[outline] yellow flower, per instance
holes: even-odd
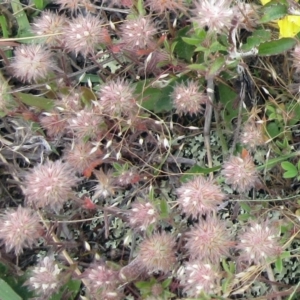
[[[271,1],[272,0],[261,0],[262,5],[265,5]]]
[[[286,16],[280,20],[278,20],[279,31],[280,38],[287,37],[293,37],[298,33],[300,32],[300,16],[290,15],[288,15]]]

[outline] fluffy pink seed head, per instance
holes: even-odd
[[[97,17],[90,15],[84,16],[80,14],[79,16],[68,23],[64,30],[64,36],[65,46],[68,51],[72,51],[76,53],[76,54],[81,53],[84,57],[95,52],[99,44],[106,44],[109,38],[109,35],[107,30],[103,25],[102,21]]]
[[[75,138],[79,139],[93,139],[102,134],[103,129],[100,127],[104,125],[104,121],[101,116],[96,114],[93,110],[88,109],[84,109],[76,113],[76,115],[72,118],[68,119],[68,124],[69,122],[68,128],[73,134]]]
[[[115,6],[120,7],[131,8],[134,4],[134,0],[105,0],[101,3],[108,3],[106,4],[110,7]]]
[[[204,292],[210,294],[215,293],[219,285],[220,276],[218,271],[215,266],[201,261],[191,261],[186,264],[179,272],[179,277],[181,281],[180,282],[183,287],[184,292],[186,293],[188,297],[196,297],[200,296],[200,294]]]
[[[203,215],[211,212],[216,211],[218,205],[221,204],[225,196],[217,185],[210,180],[208,180],[201,176],[198,176],[186,183],[185,183],[179,188],[177,190],[178,197],[177,201],[183,213],[184,213],[188,216],[191,216],[195,218],[199,215]]]
[[[118,7],[125,7],[129,8],[133,6],[134,4],[134,0],[103,0],[102,3],[106,3],[108,6],[109,7],[115,6]]]
[[[293,66],[295,67],[296,71],[296,72],[300,72],[300,44],[297,44],[292,54],[293,60]]]
[[[138,258],[145,267],[149,273],[161,271],[162,272],[166,272],[170,271],[176,262],[175,249],[176,244],[174,238],[170,234],[164,233],[154,233],[151,237],[147,238],[140,244],[140,248]]]
[[[138,19],[129,19],[124,22],[120,27],[121,33],[121,38],[126,45],[131,48],[135,48],[136,47],[140,48],[144,48],[153,42],[153,38],[157,31],[154,25],[149,18],[141,17],[136,18]]]
[[[187,240],[186,247],[192,259],[198,259],[201,261],[208,261],[214,264],[218,264],[220,261],[220,259],[229,255],[229,248],[233,246],[233,242],[231,241],[231,237],[229,231],[226,227],[225,222],[218,219],[218,218],[209,216],[205,220],[201,219],[197,225],[187,233]]]
[[[238,243],[237,247],[241,252],[240,258],[242,261],[246,261],[250,263],[254,262],[255,264],[264,263],[268,258],[272,258],[280,254],[283,249],[282,248],[279,242],[279,230],[274,225],[267,221],[252,221],[242,234],[240,234],[238,238],[239,243]]]
[[[254,150],[256,147],[264,144],[264,139],[262,129],[260,125],[256,125],[253,121],[248,121],[244,126],[240,134],[240,143],[246,146],[250,149]]]
[[[46,44],[53,46],[58,46],[61,44],[62,38],[61,34],[62,35],[64,27],[67,21],[65,17],[66,16],[56,14],[49,11],[44,11],[39,18],[36,19],[32,26],[32,32],[36,35],[40,36],[47,35],[54,35],[52,36],[45,37],[45,40]]]
[[[5,213],[0,217],[0,221],[1,225],[0,230],[0,239],[4,244],[7,252],[14,250],[16,256],[23,252],[23,248],[31,248],[37,240],[42,234],[42,227],[39,222],[39,218],[35,212],[32,209],[19,206],[16,210],[12,210]]]
[[[87,283],[87,287],[91,296],[95,299],[119,299],[119,292],[116,290],[120,282],[118,275],[118,272],[107,267],[106,265],[102,264],[97,265],[95,264],[84,271],[81,276],[85,281]]]
[[[150,9],[151,10],[159,14],[162,14],[166,12],[167,11],[171,11],[177,13],[175,12],[181,11],[185,11],[184,1],[182,0],[146,0],[146,7],[147,5]]]
[[[237,5],[233,7],[235,19],[237,23],[237,27],[240,29],[245,29],[250,32],[254,31],[258,24],[259,18],[259,13],[258,15],[259,8],[258,6],[252,3],[251,4],[242,2],[237,2]]]
[[[103,109],[103,113],[107,114],[112,117],[118,117],[122,115],[126,116],[131,114],[135,112],[137,107],[136,106],[136,102],[133,95],[134,89],[129,83],[123,80],[118,78],[117,80],[109,82],[102,87],[99,94],[99,104]]]
[[[197,23],[200,28],[204,28],[207,26],[209,31],[219,33],[223,32],[227,32],[231,27],[231,22],[234,15],[234,10],[230,7],[233,0],[199,0],[195,2],[195,8],[192,12],[194,17],[192,20]]]
[[[99,151],[92,152],[93,146],[92,144],[88,142],[84,143],[83,141],[79,140],[78,140],[64,151],[64,155],[63,157],[65,161],[79,173],[83,173],[85,169],[89,167],[93,161],[95,161],[99,156]]]
[[[47,161],[45,164],[36,166],[25,176],[23,192],[26,197],[27,203],[31,204],[39,208],[49,207],[55,210],[60,209],[65,202],[74,195],[72,187],[76,185],[79,179],[75,175],[75,171],[67,164],[60,161]]]
[[[203,109],[202,105],[207,103],[208,98],[206,94],[198,90],[200,87],[196,81],[190,81],[186,84],[182,83],[176,86],[171,96],[173,100],[173,104],[176,110],[179,115],[185,114],[194,115],[201,113]]]
[[[24,44],[17,47],[15,51],[15,55],[14,59],[11,64],[11,68],[14,76],[18,78],[23,81],[32,83],[41,80],[45,79],[49,74],[55,67],[55,65],[53,61],[51,52],[42,46],[38,44],[26,45]]]
[[[67,94],[60,94],[59,96],[59,100],[57,100],[55,104],[57,108],[61,111],[72,112],[80,112],[78,111],[82,110],[82,101],[81,103],[82,92],[78,91],[71,91]]]
[[[131,168],[131,169],[124,171],[116,177],[116,185],[118,185],[124,187],[129,186],[127,185],[133,184],[139,181],[141,177],[140,176],[138,172],[135,168]]]
[[[47,136],[53,138],[61,136],[65,133],[66,129],[67,123],[66,119],[62,117],[60,113],[56,112],[53,112],[49,113],[43,113],[40,118],[40,123],[43,129],[47,130]]]
[[[225,183],[231,185],[233,189],[241,193],[248,192],[252,188],[253,188],[258,181],[258,176],[255,165],[254,165],[252,157],[248,154],[243,157],[236,156],[232,156],[223,164],[223,168],[221,173],[225,178]]]
[[[54,0],[55,3],[59,5],[61,10],[63,9],[67,9],[71,11],[73,13],[80,9],[84,8],[89,11],[89,10],[91,7],[91,2],[88,0]]]
[[[131,210],[129,210],[129,216],[128,214],[130,227],[137,230],[142,230],[142,231],[147,229],[149,225],[153,224],[159,219],[159,215],[157,210],[155,206],[151,203],[149,202],[144,203],[138,202],[134,202],[132,206]]]
[[[38,266],[34,267],[31,272],[31,276],[25,284],[39,296],[43,296],[44,299],[50,299],[51,295],[58,291],[58,290],[62,284],[61,279],[61,270],[55,262],[53,257],[46,256],[39,262]]]

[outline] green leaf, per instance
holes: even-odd
[[[0,264],[0,278],[2,278],[10,287],[16,293],[22,297],[22,300],[25,300],[32,299],[33,293],[34,292],[28,291],[28,290],[24,285],[24,283],[28,277],[29,276],[27,271],[21,276],[16,276],[15,274],[11,274],[6,266],[1,263]],[[0,289],[0,299],[3,300],[3,298],[1,298],[2,294]]]
[[[34,0],[35,7],[40,10],[42,10],[45,6],[45,4],[43,0]]]
[[[289,251],[283,251],[282,253],[281,251],[280,258],[283,259],[288,259],[292,256],[291,255]]]
[[[226,47],[221,44],[217,41],[214,41],[210,46],[209,44],[209,48],[201,46],[198,47],[194,50],[197,51],[208,51],[210,53],[221,51],[226,51],[227,49]]]
[[[225,271],[230,274],[231,274],[231,271],[229,265],[224,258],[222,261],[222,266]]]
[[[264,7],[263,12],[263,16],[260,21],[262,23],[267,23],[273,20],[279,19],[287,14],[287,6],[282,4],[276,3],[276,5],[272,5]]]
[[[192,167],[182,175],[180,181],[182,182],[186,182],[194,177],[195,175],[200,174],[209,174],[210,172],[214,172],[220,169],[220,166],[209,168],[204,168],[197,165],[196,165]]]
[[[145,8],[144,10],[144,5],[143,0],[138,0],[137,5],[138,12],[140,16],[144,16],[146,13]]]
[[[80,291],[81,281],[79,280],[69,280],[65,285],[60,288],[60,290],[51,296],[50,300],[59,300],[63,299],[63,296],[67,291],[68,295],[68,300],[74,300],[79,292]]]
[[[257,165],[257,170],[259,171],[263,170],[267,168],[268,169],[273,167],[286,160],[293,158],[297,156],[300,156],[300,153],[298,152],[293,152],[291,153],[286,155],[282,155],[268,160],[264,165],[258,166]]]
[[[267,132],[270,137],[270,138],[274,138],[278,136],[281,132],[279,127],[278,126],[276,122],[269,122],[271,123],[267,124],[266,128]]]
[[[137,288],[142,292],[145,293],[150,292],[151,288],[153,284],[152,280],[149,281],[151,282],[147,281],[142,281],[134,283]]]
[[[162,199],[159,203],[160,203],[160,217],[163,219],[168,218],[169,214],[169,208],[166,200]]]
[[[206,66],[203,64],[191,64],[187,66],[189,69],[194,70],[205,71],[207,70],[207,66]]]
[[[170,283],[171,285],[172,279],[173,278],[168,278],[162,282],[162,286],[165,290],[168,286],[169,288]]]
[[[293,48],[296,44],[297,43],[296,39],[290,38],[284,38],[276,40],[275,40],[263,43],[259,45],[258,50],[259,50],[258,55],[263,56],[275,55],[284,53],[284,52]]]
[[[275,267],[277,272],[280,273],[281,273],[282,269],[283,269],[282,258],[280,257],[278,257],[275,262]]]
[[[245,202],[240,202],[240,205],[242,209],[248,213],[252,212],[251,211],[251,207]]]
[[[49,111],[53,108],[54,104],[54,100],[45,98],[44,97],[36,96],[29,94],[19,92],[15,94],[20,98],[20,99],[22,102],[30,106],[31,106],[44,110]]]
[[[182,40],[186,43],[190,45],[199,46],[197,45],[201,44],[202,41],[203,40],[196,37],[195,38],[183,37],[182,37]]]
[[[238,216],[238,220],[243,221],[248,221],[251,217],[251,215],[246,213],[247,214],[241,214]]]
[[[177,42],[175,49],[174,47],[174,52],[177,56],[179,58],[186,60],[187,62],[191,62],[192,56],[193,58],[195,46],[185,43],[182,38],[187,36],[187,35],[191,28],[190,26],[186,26],[178,31],[176,36],[174,40],[174,42]]]
[[[220,99],[220,101],[223,105],[225,109],[223,109],[221,113],[222,117],[226,124],[229,129],[232,129],[232,120],[237,117],[238,113],[238,108],[236,107],[235,109],[234,104],[234,103],[237,97],[237,93],[229,86],[225,84],[219,82],[218,87],[218,92]]]
[[[151,84],[154,80],[149,80],[141,81],[136,84],[136,88],[135,93],[138,94],[141,102],[141,106],[155,113],[168,112],[173,109],[173,102],[171,94],[175,85],[179,82],[183,82],[187,79],[184,76],[172,82],[166,86],[161,88],[152,87]]]
[[[296,171],[297,173],[297,169],[294,164],[291,163],[287,161],[285,161],[281,163],[281,166],[284,170],[289,171]]]
[[[284,172],[283,177],[284,178],[288,179],[289,178],[293,178],[297,176],[298,175],[298,171],[296,170],[297,171],[291,170]]]
[[[209,72],[209,76],[213,76],[217,75],[220,70],[221,70],[225,63],[225,59],[222,55],[221,57],[216,58],[210,68]]]
[[[18,37],[25,37],[32,36],[30,24],[27,17],[26,13],[25,13],[22,5],[19,0],[15,0],[11,2],[11,6],[14,13],[14,15],[18,24]]]
[[[9,26],[7,22],[6,17],[4,15],[0,15],[0,25],[2,30],[2,34],[3,38],[8,38],[9,36]]]
[[[1,300],[22,300],[22,298],[17,294],[15,292],[3,279],[0,279],[0,292]]]
[[[256,47],[262,43],[271,40],[271,31],[269,30],[262,29],[258,29],[254,31],[251,36],[248,37],[246,43],[242,45],[241,49],[244,51],[249,51],[255,47]]]

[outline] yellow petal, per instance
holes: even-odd
[[[265,5],[271,1],[272,0],[261,0],[262,5]]]
[[[288,15],[283,18],[284,19],[278,20],[278,24],[279,28],[280,38],[285,37],[293,37],[298,33],[300,32],[300,16]]]

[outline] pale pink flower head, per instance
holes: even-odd
[[[190,81],[186,84],[183,83],[176,85],[171,95],[176,112],[180,115],[187,114],[191,115],[196,115],[204,111],[202,105],[206,104],[208,100],[208,96],[203,92],[200,91],[200,87],[198,83],[194,81]]]
[[[165,232],[161,233],[155,233],[151,236],[145,239],[140,245],[139,249],[138,258],[145,267],[149,273],[156,272],[166,272],[171,271],[176,261],[175,248],[176,245],[175,240],[172,235]]]
[[[62,40],[62,35],[64,28],[65,25],[67,21],[64,15],[59,15],[55,13],[48,11],[44,11],[39,18],[35,19],[35,21],[32,26],[32,32],[36,35],[40,36],[47,35],[53,35],[45,37],[45,41],[47,45],[54,46],[58,46],[61,44]]]
[[[72,132],[74,136],[78,139],[93,139],[99,136],[100,135],[102,135],[103,129],[101,126],[104,126],[104,122],[103,118],[92,110],[86,108],[76,113],[76,115],[72,118],[68,119],[68,130]]]
[[[83,173],[95,160],[99,158],[99,155],[103,154],[102,153],[101,151],[92,151],[93,147],[93,145],[89,142],[84,143],[82,140],[77,140],[79,141],[76,141],[71,145],[65,149],[63,159],[72,167],[79,173]]]
[[[24,183],[23,192],[26,197],[27,203],[31,204],[38,208],[50,207],[55,210],[60,209],[64,203],[74,196],[74,193],[71,188],[76,185],[79,180],[75,175],[75,171],[68,165],[59,160],[57,161],[48,161],[44,164],[35,166],[31,171],[29,171],[25,177]]]
[[[248,121],[243,127],[239,137],[241,144],[242,144],[248,147],[248,148],[252,150],[256,149],[256,147],[264,144],[264,139],[263,135],[262,126],[261,125],[257,125],[254,121]]]
[[[92,54],[96,51],[100,44],[106,44],[110,39],[107,28],[105,28],[102,21],[97,17],[96,17],[89,14],[85,16],[81,15],[68,22],[68,24],[64,30],[64,36],[65,46],[67,50],[71,52],[80,53],[85,57],[90,54]]]
[[[279,232],[279,228],[274,225],[268,221],[256,220],[258,221],[251,221],[246,229],[238,237],[239,244],[235,247],[241,251],[240,260],[243,261],[249,262],[249,264],[253,263],[257,264],[266,262],[267,259],[276,257],[281,253],[283,249],[279,242],[280,240]]]
[[[23,248],[31,248],[41,235],[43,232],[43,230],[38,216],[32,209],[19,206],[16,210],[11,210],[1,215],[0,220],[1,225],[0,228],[0,239],[4,244],[7,252],[14,250],[15,255],[19,255],[23,252]]]
[[[137,170],[134,168],[130,168],[132,169],[122,171],[117,177],[116,180],[116,184],[120,186],[125,187],[131,184],[132,184],[136,183],[140,181],[141,177]]]
[[[187,233],[187,240],[186,247],[192,259],[197,259],[201,261],[208,261],[214,264],[218,264],[222,258],[229,256],[229,249],[233,246],[233,242],[231,240],[231,235],[229,231],[226,227],[225,221],[220,220],[216,217],[209,216],[204,220],[200,219],[198,224]]]
[[[63,283],[61,280],[61,270],[58,266],[53,257],[47,256],[41,260],[37,266],[32,269],[31,275],[25,284],[39,296],[43,296],[43,299],[49,299],[52,295],[58,291],[60,287]]]
[[[231,26],[231,22],[234,15],[234,10],[231,6],[233,0],[199,0],[195,2],[195,9],[193,9],[192,13],[194,17],[192,20],[201,28],[207,27],[210,32],[220,33],[226,31],[224,32],[228,32]]]
[[[134,4],[134,0],[105,0],[101,2],[103,3],[107,3],[108,6],[113,7],[111,6],[122,7],[129,8],[133,7]]]
[[[158,221],[159,217],[159,214],[157,209],[152,203],[148,202],[143,203],[141,202],[136,202],[132,204],[132,208],[128,211],[128,216],[130,227],[136,230],[142,230],[142,231],[147,229],[149,225],[153,224]]]
[[[17,47],[15,51],[15,56],[10,66],[12,70],[13,75],[23,81],[31,83],[36,82],[40,80],[46,79],[50,72],[52,72],[55,68],[55,64],[53,60],[51,52],[43,47],[43,46],[38,44],[26,45],[24,44]]]
[[[104,264],[94,264],[94,265],[85,270],[82,274],[80,278],[84,279],[87,284],[87,288],[92,299],[110,299],[114,300],[116,299],[120,299],[121,293],[118,288],[120,282],[118,274],[118,271],[113,270],[109,268]]]
[[[81,98],[82,96],[82,92],[76,90],[72,90],[67,94],[59,94],[59,100],[56,101],[55,104],[58,109],[62,111],[71,112],[77,112],[83,109],[82,104]]]
[[[100,197],[105,198],[115,193],[115,184],[111,169],[104,173],[102,168],[99,170],[94,170],[93,172],[96,177],[98,183],[97,184],[93,189],[94,193],[94,198]]]
[[[258,6],[252,3],[237,2],[237,5],[233,7],[235,19],[237,23],[237,27],[240,29],[244,29],[250,32],[254,31],[258,24],[259,18],[259,13],[258,15],[259,8]]]
[[[183,287],[184,291],[188,297],[198,297],[201,293],[214,294],[216,293],[217,289],[220,285],[220,276],[216,266],[211,264],[200,261],[190,261],[183,266],[179,271],[179,275],[180,283]]]
[[[296,71],[296,72],[300,72],[300,44],[296,45],[292,53],[293,61],[293,66],[295,67]]]
[[[73,13],[80,9],[86,9],[88,12],[91,8],[91,4],[90,0],[54,0],[55,3],[59,5],[60,5],[60,10],[64,9],[68,9],[69,10]]]
[[[66,131],[67,121],[61,114],[55,111],[51,112],[46,112],[41,115],[40,119],[40,123],[43,129],[47,130],[47,136],[53,138],[62,136]]]
[[[157,30],[151,20],[151,19],[144,17],[139,17],[135,19],[128,19],[122,24],[120,28],[121,32],[121,38],[126,45],[131,48],[144,48],[152,44],[154,39],[154,36],[157,32]]]
[[[99,104],[103,109],[103,113],[104,113],[112,117],[119,117],[122,115],[126,116],[131,114],[136,111],[137,108],[135,99],[133,94],[135,89],[129,83],[122,79],[119,78],[114,81],[111,81],[105,84],[101,89],[99,95]]]
[[[184,5],[185,1],[183,0],[146,0],[146,6],[150,8],[150,10],[155,12],[159,14],[162,14],[168,11],[176,12],[180,12],[185,11],[185,7]]]
[[[241,193],[249,192],[249,190],[253,188],[258,181],[258,174],[252,158],[249,154],[241,156],[231,156],[228,160],[224,162],[223,167],[221,173],[225,178],[225,183],[231,185],[233,189]]]
[[[177,201],[182,212],[189,216],[196,218],[200,215],[204,215],[212,212],[217,210],[217,206],[221,204],[225,196],[222,192],[219,186],[216,185],[213,181],[205,179],[203,176],[198,176],[186,183],[185,183],[179,188],[177,190],[178,197]]]

